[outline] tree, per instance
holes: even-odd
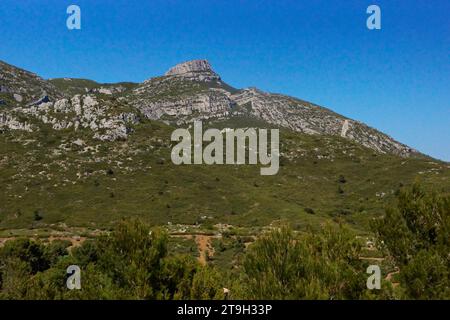
[[[6,259],[2,259],[0,263],[1,284],[0,299],[22,299],[25,295],[27,291],[28,280],[31,271],[28,263],[18,258],[11,257]]]
[[[209,266],[205,266],[200,268],[195,274],[192,281],[190,296],[189,299],[200,300],[209,300],[214,299],[219,300],[224,298],[224,294],[223,289],[225,286],[223,283],[223,275],[216,269]]]
[[[11,258],[18,259],[26,264],[29,268],[32,275],[40,271],[46,270],[50,266],[50,262],[45,252],[45,247],[40,243],[36,241],[29,239],[24,238],[11,241],[7,241],[4,246],[0,251],[0,263],[4,263],[6,261]]]
[[[161,275],[163,262],[162,259],[166,257],[167,253],[167,235],[164,231],[157,229],[153,229],[138,220],[132,219],[123,221],[117,225],[112,233],[101,237],[97,240],[98,252],[98,260],[96,264],[101,271],[111,278],[112,282],[130,295],[129,298],[142,299],[156,298],[157,292],[160,288],[159,280]]]
[[[255,242],[250,248],[244,259],[243,266],[245,289],[243,290],[245,298],[256,299],[354,299],[366,297],[365,276],[365,269],[362,262],[359,258],[361,247],[354,234],[342,227],[336,228],[327,225],[320,233],[308,234],[297,237],[290,228],[286,227],[273,231]]]
[[[399,191],[397,205],[388,208],[384,217],[374,221],[373,228],[379,238],[381,246],[389,251],[400,270],[400,282],[406,298],[415,299],[450,299],[450,280],[449,276],[450,264],[450,196],[439,195],[434,192],[427,192],[417,183],[410,188]]]

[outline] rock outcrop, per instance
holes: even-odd
[[[211,67],[210,63],[206,60],[193,60],[186,62],[182,63],[175,66],[165,73],[165,76],[180,76],[189,79],[193,80],[206,81],[220,80],[219,75],[214,72]]]
[[[48,101],[35,104],[25,107],[19,107],[12,110],[10,114],[0,114],[0,129],[33,131],[31,125],[26,122],[21,122],[12,114],[26,116],[30,119],[36,119],[45,124],[50,124],[54,130],[63,130],[67,129],[78,130],[85,129],[92,132],[93,138],[105,141],[124,140],[132,130],[131,126],[139,122],[139,118],[136,113],[119,112],[115,112],[105,105],[100,104],[94,95],[76,95],[70,99],[64,98],[53,103]]]
[[[21,121],[12,115],[6,114],[1,114],[0,112],[0,132],[1,132],[7,129],[12,130],[24,130],[22,131],[32,132],[32,125],[25,121]]]

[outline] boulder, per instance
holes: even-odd
[[[22,102],[23,101],[23,97],[19,94],[15,94],[13,95],[14,99],[18,102]]]

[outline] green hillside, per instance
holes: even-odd
[[[170,223],[211,225],[225,223],[240,226],[265,226],[277,220],[286,220],[301,229],[309,225],[317,225],[327,220],[344,221],[357,230],[365,232],[369,219],[382,213],[385,206],[389,204],[400,187],[408,185],[417,179],[430,188],[450,192],[450,174],[449,165],[430,158],[414,158],[406,159],[391,155],[380,154],[339,137],[306,135],[283,130],[280,137],[281,149],[280,170],[276,176],[260,176],[259,165],[185,165],[177,166],[172,163],[170,157],[171,146],[170,135],[174,128],[158,122],[146,120],[136,125],[133,132],[126,141],[100,142],[92,139],[88,133],[65,130],[55,132],[43,124],[38,132],[5,132],[0,135],[0,147],[2,154],[0,181],[3,187],[0,209],[0,227],[4,229],[15,228],[39,228],[59,223],[75,226],[104,228],[126,216],[137,216],[153,224],[165,224]],[[214,123],[215,127],[250,124],[241,119],[239,123],[230,119],[225,123]],[[78,139],[83,141],[82,145],[77,144]]]

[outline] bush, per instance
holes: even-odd
[[[355,235],[344,228],[335,228],[327,226],[319,233],[305,235],[297,239],[292,230],[286,227],[273,231],[253,244],[245,256],[243,264],[244,280],[244,298],[255,299],[355,299],[367,296],[366,288],[365,269],[359,257],[361,246],[355,239]]]
[[[223,280],[222,275],[215,269],[211,267],[207,266],[201,268],[193,277],[190,299],[196,300],[200,300],[221,299],[224,297],[223,290],[224,285],[221,285]]]
[[[35,274],[40,271],[46,270],[50,266],[50,262],[45,252],[45,247],[41,244],[33,240],[27,239],[19,239],[15,240],[6,242],[4,247],[0,250],[0,261],[3,265],[8,259],[17,259],[25,263],[31,274]]]
[[[450,255],[450,197],[441,195],[431,192],[427,193],[416,183],[411,188],[399,191],[398,204],[387,209],[384,217],[373,222],[373,229],[377,234],[383,247],[389,251],[400,270],[400,282],[407,299],[450,299]]]
[[[43,218],[39,211],[35,210],[37,211],[34,211],[34,213],[33,217],[34,221],[39,221],[43,219]]]

